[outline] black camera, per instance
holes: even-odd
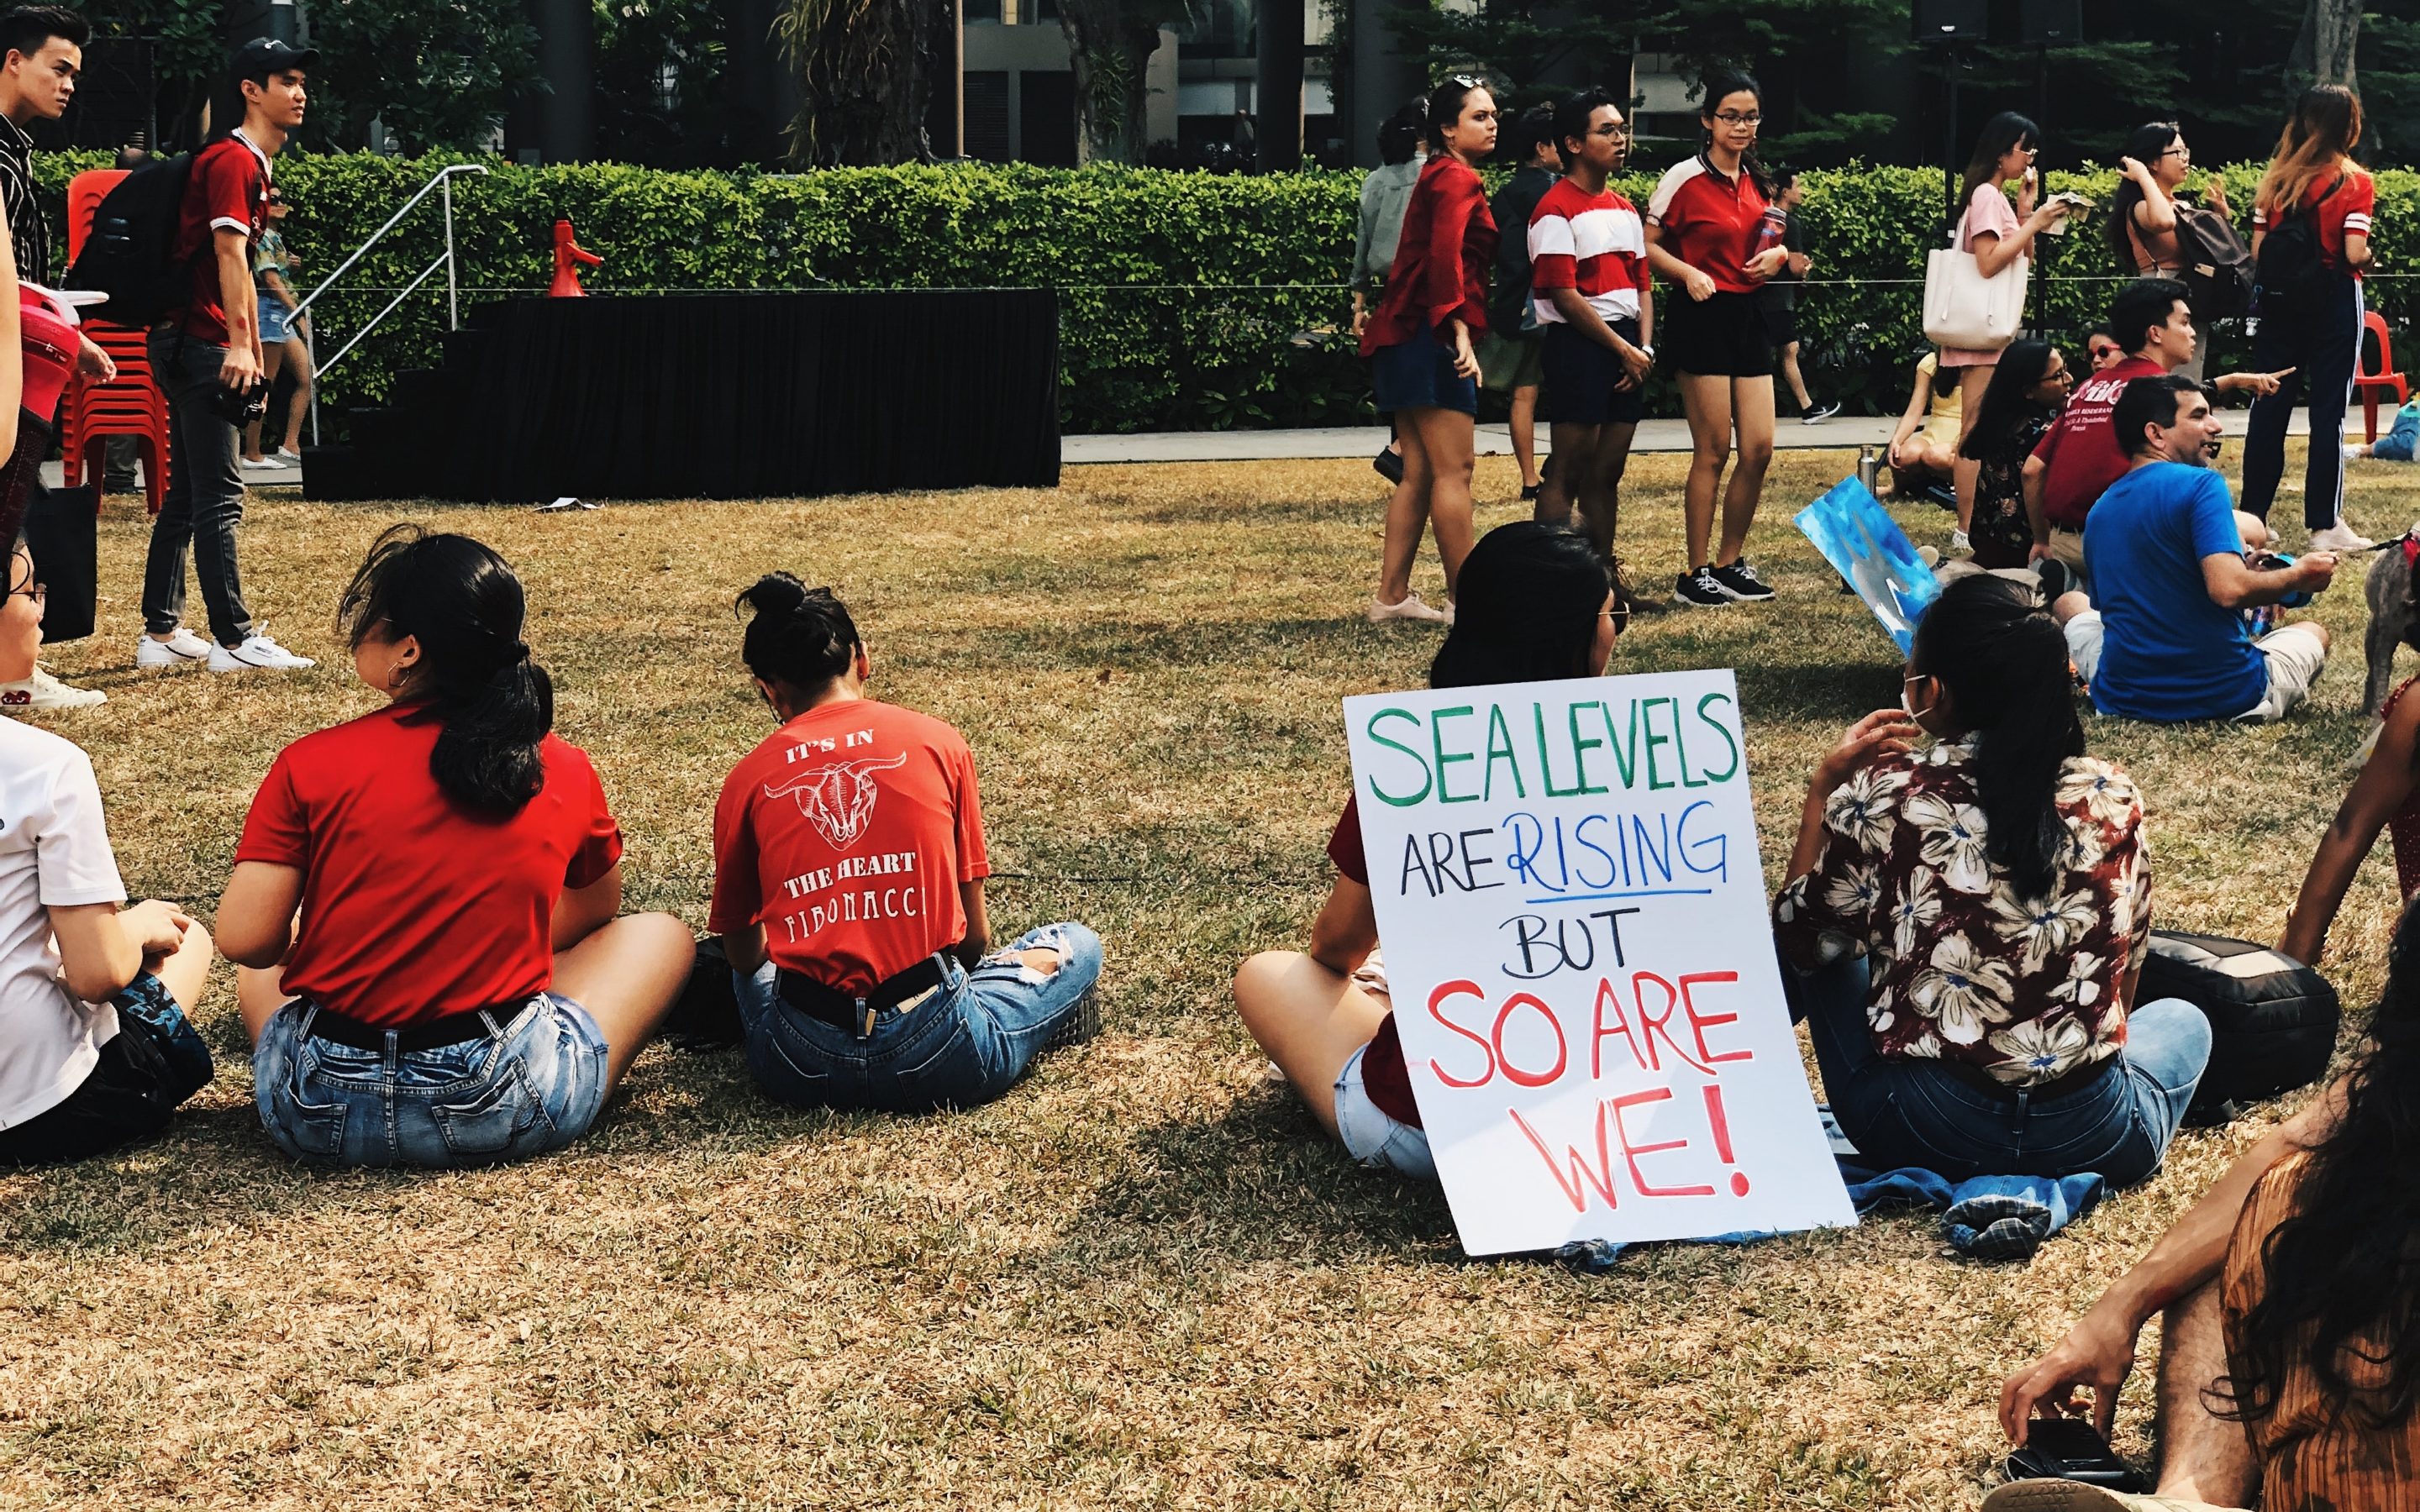
[[[262,383],[242,390],[221,385],[214,392],[211,402],[213,412],[226,424],[240,428],[266,418],[268,405],[268,384]]]

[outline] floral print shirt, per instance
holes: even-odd
[[[2133,779],[2112,764],[2083,756],[2065,762],[2055,799],[2067,829],[2052,885],[2040,898],[2024,899],[1986,853],[1986,819],[1978,803],[1970,746],[1945,744],[1870,764],[1828,796],[1823,844],[1813,871],[1784,887],[1773,906],[1777,939],[1786,957],[1810,970],[1862,949],[1870,960],[1869,1026],[1882,1055],[1962,1060],[2013,1087],[2039,1086],[2118,1052],[2126,1038],[2124,981],[2145,954],[2149,928],[2149,879],[2141,799]]]

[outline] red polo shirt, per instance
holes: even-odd
[[[218,268],[212,251],[216,230],[226,227],[245,234],[248,247],[256,247],[266,222],[266,205],[271,180],[270,159],[240,131],[199,150],[192,165],[171,248],[172,262],[193,267],[192,297],[182,315],[182,330],[194,339],[213,345],[225,346],[229,340]],[[248,271],[252,261],[248,251],[244,264]]]
[[[1678,259],[1707,273],[1721,292],[1750,293],[1761,287],[1763,281],[1750,276],[1745,266],[1752,253],[1768,202],[1745,166],[1735,177],[1726,176],[1702,154],[1668,169],[1651,198],[1646,222],[1666,231],[1664,245]]]
[[[2120,443],[2112,422],[2114,408],[2128,383],[2137,378],[2162,377],[2166,370],[2149,359],[2130,356],[2102,373],[2090,376],[2077,388],[2059,418],[2032,453],[2048,468],[2043,489],[2044,514],[2052,525],[2073,531],[2083,530],[2086,513],[2105,490],[2130,469],[2131,461]]]

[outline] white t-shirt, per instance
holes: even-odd
[[[105,831],[100,794],[88,757],[71,742],[47,732],[0,717],[0,1128],[14,1127],[57,1105],[80,1086],[97,1062],[100,1048],[119,1032],[115,1007],[85,1004],[69,992],[59,976],[60,962],[46,907],[124,902],[126,895]]]

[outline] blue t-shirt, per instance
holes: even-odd
[[[2200,564],[2206,556],[2242,555],[2242,548],[2226,483],[2216,471],[2168,462],[2134,469],[2109,486],[2087,517],[2084,546],[2086,567],[2103,623],[2103,647],[2091,692],[2102,714],[2163,722],[2239,717],[2261,702],[2268,691],[2267,668],[2240,614],[2211,599]]]

